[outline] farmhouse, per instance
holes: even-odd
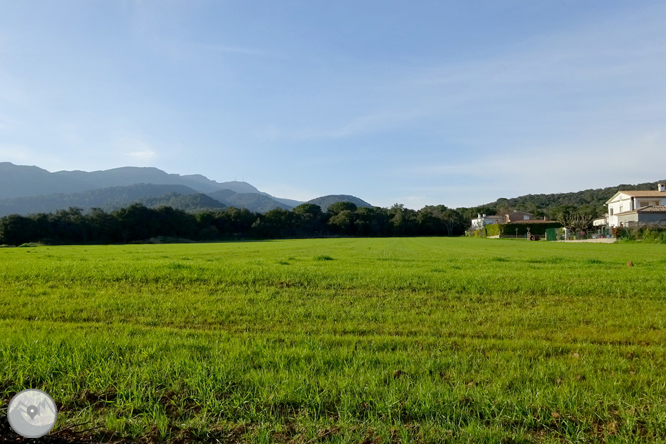
[[[495,224],[500,224],[516,222],[530,221],[532,216],[531,213],[515,211],[502,216],[498,215],[492,215],[488,216],[485,214],[478,214],[477,218],[471,220],[471,229],[474,230],[481,229],[485,226]]]
[[[506,218],[505,222],[508,223],[533,220],[532,219],[532,213],[516,211],[506,214]]]
[[[487,216],[486,214],[478,214],[476,219],[471,219],[471,229],[474,230],[482,229],[484,226],[489,225],[496,224],[504,222],[505,218],[504,216],[500,216],[494,215]]]
[[[608,209],[608,223],[609,227],[625,226],[641,224],[666,224],[666,184],[660,182],[656,191],[619,191],[606,202]]]
[[[516,211],[502,216],[494,215],[488,216],[484,214],[478,214],[477,218],[471,220],[471,229],[476,230],[481,229],[487,225],[498,224],[520,223],[521,224],[533,224],[554,223],[545,218],[541,219],[532,219],[532,213]]]

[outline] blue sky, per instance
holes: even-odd
[[[666,179],[666,3],[642,1],[274,1],[0,1],[0,160],[58,170],[97,170],[129,165],[157,167],[176,174],[200,173],[219,181],[242,179],[273,195],[304,200],[327,194],[354,194],[380,207],[399,202],[413,209],[429,204],[471,206],[525,194],[561,192]]]

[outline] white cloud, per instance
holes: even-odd
[[[157,158],[158,154],[154,148],[148,143],[142,139],[137,137],[122,137],[116,141],[115,146],[117,150],[127,157],[136,161],[146,162],[151,161]]]
[[[153,151],[151,150],[148,150],[144,151],[140,151],[132,152],[128,153],[129,156],[135,159],[142,160],[151,160],[155,158],[157,154]]]

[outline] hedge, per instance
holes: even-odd
[[[487,236],[496,236],[500,235],[500,225],[498,224],[491,224],[484,227]]]
[[[526,235],[528,227],[531,234],[543,236],[546,232],[546,229],[553,228],[560,228],[563,226],[558,222],[550,222],[548,223],[539,223],[535,224],[523,223],[516,223],[498,224],[498,230],[501,235],[515,235],[517,230],[517,235]]]

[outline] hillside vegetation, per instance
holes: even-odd
[[[573,442],[660,443],[666,435],[666,325],[666,284],[663,278],[666,251],[661,245],[540,243],[462,238],[396,238],[388,239],[332,239],[177,245],[47,247],[0,249],[0,399],[5,406],[14,393],[26,388],[41,388],[52,395],[61,409],[54,435],[98,442],[349,443],[552,443]],[[10,433],[4,421],[0,422],[0,437]]]
[[[226,189],[208,193],[207,195],[218,201],[223,203],[227,206],[239,208],[245,208],[254,212],[264,213],[277,208],[286,209],[291,209],[292,207],[263,194],[253,193],[239,193]]]
[[[305,203],[318,205],[323,211],[327,211],[329,206],[335,203],[342,202],[348,202],[352,203],[358,207],[362,207],[371,208],[372,205],[357,197],[349,195],[329,195],[325,196],[322,196],[311,200]]]
[[[0,199],[0,216],[15,214],[25,215],[29,214],[54,212],[72,207],[76,207],[85,211],[95,207],[107,211],[111,211],[126,207],[134,203],[141,203],[149,207],[169,206],[186,211],[194,211],[225,208],[225,205],[190,188],[182,185],[170,185],[139,184],[130,186],[106,188],[68,194],[52,194],[48,195]]]
[[[563,211],[578,211],[595,216],[601,216],[607,212],[605,202],[617,192],[623,190],[627,191],[636,190],[657,190],[657,184],[666,182],[666,180],[654,182],[648,182],[634,185],[624,184],[612,187],[585,190],[577,192],[548,194],[532,194],[511,198],[501,198],[494,202],[470,208],[458,208],[464,215],[470,218],[476,217],[477,213],[494,214],[511,211],[525,211],[533,213],[536,218],[547,217],[555,221]]]

